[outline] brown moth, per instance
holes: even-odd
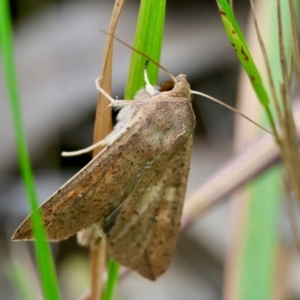
[[[101,143],[106,146],[96,157],[40,206],[48,238],[51,241],[59,241],[67,238],[80,231],[79,239],[82,244],[91,244],[101,237],[106,237],[108,244],[108,255],[117,262],[136,271],[146,278],[153,280],[166,271],[172,259],[178,237],[180,221],[188,177],[195,119],[191,103],[191,91],[185,75],[178,75],[172,90],[164,92],[150,85],[146,76],[146,89],[138,92],[134,101],[124,100],[114,100],[98,87],[111,102],[111,106],[120,110],[117,119],[117,123],[113,130]],[[13,236],[13,240],[32,240],[33,236],[30,215],[19,227]]]

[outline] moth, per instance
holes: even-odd
[[[108,246],[108,255],[117,262],[136,271],[146,278],[154,280],[166,271],[173,257],[177,241],[189,170],[195,118],[191,103],[191,90],[185,74],[174,77],[174,87],[169,91],[161,91],[156,87],[151,86],[145,75],[146,88],[137,93],[134,101],[113,99],[98,87],[111,102],[112,107],[120,110],[117,119],[117,123],[113,130],[101,143],[105,147],[96,157],[40,206],[48,240],[53,241],[64,240],[78,232],[79,241],[86,245],[93,245],[97,239],[106,237]],[[30,215],[17,229],[12,240],[33,240]]]

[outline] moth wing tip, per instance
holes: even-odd
[[[23,221],[23,223],[21,223],[14,233],[12,237],[12,240],[15,241],[29,240],[33,240],[33,234],[30,222],[29,223],[27,218],[26,220]]]
[[[157,276],[151,276],[147,277],[147,278],[152,281],[157,281],[155,280],[159,277]]]
[[[149,269],[145,270],[146,269],[142,270],[137,270],[139,274],[148,279],[152,281],[156,281],[156,279],[162,275],[167,270],[159,270],[158,272],[152,268],[150,267]]]
[[[161,275],[157,275],[152,273],[147,272],[147,273],[142,272],[140,273],[139,271],[140,275],[141,275],[146,278],[152,281],[156,281],[156,279]]]
[[[25,232],[20,231],[22,230],[17,230],[13,235],[11,239],[13,241],[31,240],[33,239],[32,235]]]

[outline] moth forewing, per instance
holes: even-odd
[[[91,162],[73,177],[46,201],[40,207],[49,240],[59,241],[91,226],[95,227],[93,239],[97,238],[97,232],[101,235],[107,233],[109,243],[108,252],[116,261],[137,271],[144,276],[150,279],[154,279],[165,271],[171,261],[176,243],[189,166],[193,131],[195,126],[195,118],[190,101],[190,88],[185,75],[178,75],[173,90],[160,93],[154,89],[152,96],[148,92],[140,92],[136,101],[112,100],[111,105],[121,109],[118,118],[118,122],[111,134],[102,142],[107,145]],[[29,216],[20,226],[13,236],[13,240],[24,240],[33,238]],[[92,244],[93,240],[84,240]]]
[[[170,148],[168,152],[155,162],[147,171],[141,180],[138,187],[130,197],[130,200],[116,220],[114,225],[108,235],[108,253],[115,260],[128,267],[137,271],[145,277],[153,280],[166,271],[170,263],[173,256],[177,240],[182,209],[185,193],[190,160],[192,141],[192,134],[184,143]],[[164,160],[168,161],[167,167]]]
[[[106,216],[110,214],[114,207],[119,205],[118,201],[122,201],[122,194],[128,184],[153,156],[142,155],[137,157],[134,155],[139,138],[143,125],[138,122],[131,126],[131,134],[128,129],[122,134],[122,138],[117,138],[112,145],[107,146],[84,168],[71,179],[42,205],[41,209],[46,229],[48,240],[58,241],[67,238],[70,236],[94,223],[104,224]],[[17,230],[13,238],[14,240],[33,239],[29,216]]]

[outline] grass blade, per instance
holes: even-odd
[[[103,279],[103,275],[106,268],[106,252],[107,248],[106,239],[100,239],[97,244],[90,248],[91,274],[91,292],[90,299],[100,299],[103,294],[105,283]],[[109,27],[109,34],[106,41],[105,49],[101,74],[100,77],[102,79],[100,85],[108,94],[111,94],[112,78],[113,36],[124,4],[124,0],[116,0],[114,6]],[[102,93],[98,93],[98,98],[95,117],[94,134],[94,144],[105,138],[112,130],[112,111],[108,100]],[[93,150],[93,157],[95,157],[103,148],[98,148]]]
[[[276,169],[272,168],[267,172],[253,181],[247,190],[249,199],[239,199],[247,202],[247,211],[244,216],[246,217],[243,230],[243,236],[240,247],[240,262],[239,269],[240,275],[237,282],[238,288],[238,299],[254,299],[261,300],[272,299],[272,293],[274,286],[274,275],[276,271],[276,256],[278,249],[278,230],[281,200],[280,193],[280,181]]]
[[[30,300],[35,299],[36,295],[35,294],[34,288],[29,279],[28,280],[28,275],[27,271],[23,268],[21,264],[15,260],[13,261],[12,261],[7,265],[6,272],[9,278],[15,289],[18,293],[20,297],[20,299],[26,300]]]
[[[106,284],[103,296],[103,300],[109,300],[114,299],[115,290],[117,283],[119,275],[119,273],[120,265],[114,261],[110,259],[108,263],[108,275]]]
[[[133,47],[149,56],[154,60],[158,62],[160,61],[160,57],[162,45],[166,1],[162,0],[152,1],[142,0],[141,3]],[[137,91],[145,86],[144,77],[143,73],[145,65],[146,58],[133,51],[132,53],[130,66],[125,93],[125,99],[132,99]],[[151,84],[156,85],[159,71],[157,66],[149,62],[148,71],[148,76]]]
[[[56,278],[54,265],[48,242],[45,242],[46,236],[42,221],[41,215],[39,210],[37,210],[38,206],[37,198],[34,183],[33,175],[30,163],[23,126],[17,82],[13,55],[12,34],[10,15],[7,0],[2,0],[0,3],[0,36],[3,62],[11,108],[14,127],[16,138],[17,148],[20,167],[30,207],[32,214],[33,230],[35,238],[35,246],[38,265],[45,299],[53,300],[60,299],[58,286]]]
[[[224,26],[225,30],[230,41],[233,46],[239,60],[242,65],[248,76],[252,86],[260,102],[265,109],[267,117],[273,132],[276,137],[278,137],[277,130],[276,130],[274,118],[269,107],[269,97],[267,93],[262,80],[259,72],[252,57],[245,39],[236,19],[230,6],[226,0],[217,0],[219,10]]]
[[[274,167],[254,181],[247,187],[246,196],[241,199],[243,194],[238,196],[240,202],[236,209],[241,220],[235,224],[236,235],[234,239],[236,242],[231,252],[231,271],[227,274],[233,278],[227,279],[228,284],[227,288],[228,292],[226,299],[234,300],[235,299],[273,299],[276,292],[282,288],[282,283],[274,275],[277,269],[279,244],[278,239],[278,227],[280,220],[280,215],[281,197],[282,191],[278,173]],[[269,38],[267,46],[269,53],[270,60],[269,77],[274,77],[274,82],[272,94],[274,99],[276,87],[279,91],[278,82],[282,81],[282,71],[275,67],[280,63],[277,39],[273,38],[279,35],[276,29],[275,10],[274,1],[268,1],[268,7],[264,6],[263,13],[267,12],[270,14],[266,17],[271,23],[264,27],[269,28],[268,35]],[[220,9],[225,27],[230,40],[234,45],[236,49],[247,49],[245,52],[248,58],[248,48],[231,10],[223,0],[217,2],[222,4]],[[240,143],[241,145],[242,135],[244,140],[243,145],[250,142],[243,137],[249,135],[249,131],[240,134]],[[251,75],[245,64],[239,56],[240,61],[248,75]],[[253,88],[260,99],[260,95],[251,81]],[[268,107],[267,114],[270,122],[271,113]],[[261,104],[269,106],[268,102],[261,101]],[[248,96],[247,92],[241,98],[245,99]],[[265,60],[267,51],[263,49]],[[288,21],[287,14],[284,21]],[[281,116],[280,124],[283,124]],[[261,40],[260,33],[258,38]],[[256,4],[262,8],[260,4]],[[287,40],[287,44],[291,42]]]

